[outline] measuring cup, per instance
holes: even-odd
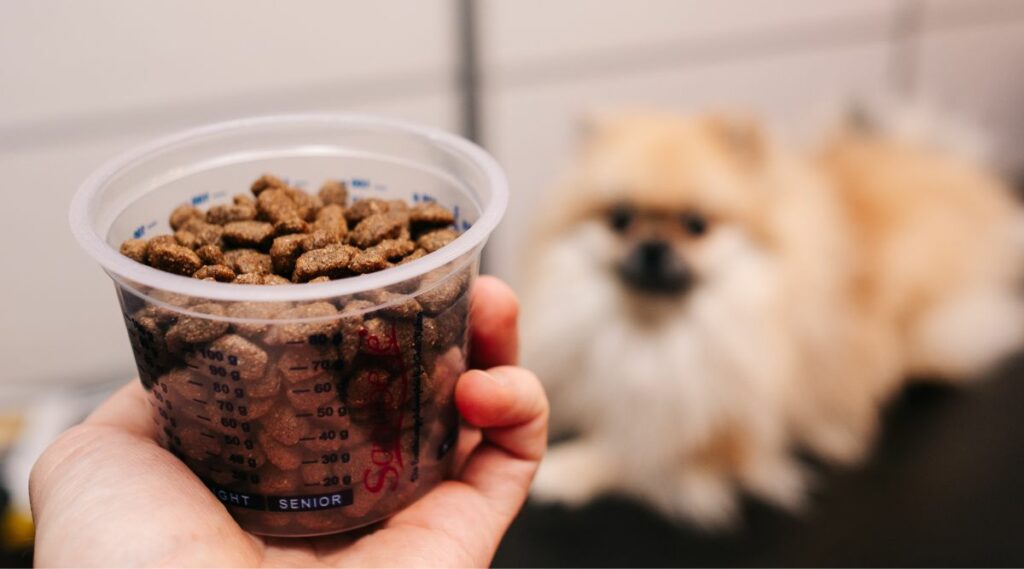
[[[343,115],[263,117],[224,123],[180,133],[118,157],[91,175],[76,193],[70,211],[71,229],[83,248],[101,264],[114,281],[140,377],[149,399],[161,443],[189,466],[246,530],[268,536],[310,536],[339,532],[382,520],[417,499],[449,474],[459,425],[453,400],[455,379],[466,369],[468,291],[476,275],[481,249],[505,210],[508,189],[501,169],[486,152],[469,142],[441,131],[382,119]],[[168,214],[181,202],[203,207],[227,202],[263,173],[273,173],[306,190],[326,179],[344,180],[353,199],[377,198],[438,202],[453,210],[461,235],[439,251],[383,271],[324,283],[265,286],[210,282],[169,274],[133,261],[117,252],[122,241],[170,233]]]

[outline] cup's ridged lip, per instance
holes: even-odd
[[[81,247],[115,277],[142,286],[198,298],[226,301],[276,302],[308,301],[349,295],[383,288],[415,278],[437,269],[482,246],[503,215],[508,202],[508,185],[503,170],[490,155],[476,144],[441,130],[396,120],[356,114],[302,114],[256,117],[223,122],[179,132],[126,152],[108,161],[86,178],[73,197],[69,214],[71,230]],[[480,168],[491,188],[492,198],[472,226],[448,245],[415,261],[375,273],[315,284],[268,286],[211,282],[170,274],[134,261],[123,255],[93,229],[89,214],[98,193],[110,179],[118,173],[150,155],[180,143],[222,133],[271,126],[300,126],[304,124],[378,130],[417,137],[466,158]]]

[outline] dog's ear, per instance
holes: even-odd
[[[742,163],[749,166],[756,166],[762,161],[767,150],[767,140],[762,127],[758,120],[749,115],[727,114],[715,114],[707,116],[704,123],[713,136],[730,154],[734,156]]]

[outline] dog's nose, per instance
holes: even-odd
[[[618,274],[625,284],[636,291],[655,294],[675,294],[685,292],[693,283],[693,275],[686,263],[675,253],[667,241],[651,239],[638,243],[619,265]]]

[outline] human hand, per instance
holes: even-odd
[[[42,566],[423,566],[488,566],[503,534],[521,506],[546,446],[548,406],[542,389],[534,374],[514,366],[517,352],[517,300],[509,288],[496,278],[480,277],[472,291],[471,368],[456,383],[456,403],[468,427],[460,434],[456,475],[386,521],[363,530],[317,538],[267,538],[248,533],[238,526],[222,505],[184,464],[157,444],[146,396],[138,380],[118,391],[81,424],[69,430],[44,453],[33,469],[30,488],[36,531],[35,564]]]

